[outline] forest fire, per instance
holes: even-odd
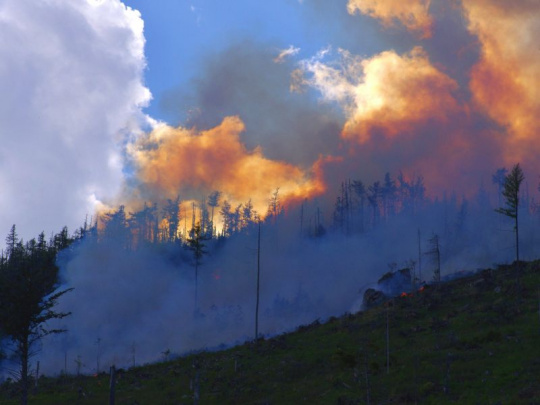
[[[281,203],[286,205],[288,199],[300,199],[311,198],[321,194],[327,189],[316,171],[305,171],[299,167],[280,161],[271,160],[265,157],[261,148],[250,151],[240,142],[240,135],[246,128],[239,117],[226,117],[220,125],[205,131],[198,131],[161,125],[130,148],[130,155],[134,161],[140,186],[132,192],[131,199],[158,201],[180,195],[185,200],[191,200],[198,204],[201,195],[209,195],[217,189],[221,194],[221,201],[227,201],[233,209],[241,204],[245,207],[249,203],[259,216],[265,218],[270,197],[278,190]]]
[[[82,354],[86,360],[95,356],[94,340],[104,338],[103,358],[111,363],[117,354],[124,364],[135,362],[128,347],[140,347],[140,362],[151,360],[169,346],[178,351],[215,347],[253,338],[253,308],[261,317],[261,334],[279,333],[318,318],[407,299],[424,301],[444,273],[513,260],[508,231],[514,229],[523,257],[531,257],[535,250],[538,193],[535,182],[540,171],[540,59],[535,49],[539,31],[540,4],[537,1],[505,2],[501,0],[288,2],[298,13],[288,13],[279,1],[255,9],[282,8],[284,20],[317,15],[337,29],[332,31],[334,45],[317,52],[323,42],[305,37],[280,37],[281,43],[227,43],[205,48],[198,40],[215,35],[192,35],[188,45],[197,48],[197,58],[186,56],[175,72],[181,76],[168,83],[145,77],[161,70],[155,58],[147,65],[143,15],[118,0],[103,2],[99,7],[84,6],[86,2],[49,1],[34,14],[30,6],[7,0],[7,39],[0,45],[6,63],[6,106],[14,106],[0,122],[6,137],[0,180],[3,222],[21,219],[48,231],[54,225],[43,222],[53,217],[57,228],[70,211],[67,227],[60,237],[51,237],[51,251],[58,253],[58,283],[75,289],[61,301],[61,310],[72,315],[57,330],[70,330],[66,338],[51,341],[54,350],[46,349],[51,365],[61,358],[58,353]],[[514,214],[504,207],[508,167],[520,161],[526,173],[527,190],[518,190]],[[145,83],[159,83],[170,89],[167,98]],[[497,215],[509,213],[526,226],[518,226]],[[92,53],[80,53],[81,44],[92,44]],[[335,13],[306,12],[309,9],[331,8]],[[78,229],[86,211],[93,217]],[[30,252],[38,246],[25,236]],[[72,25],[56,23],[77,16]],[[174,83],[182,83],[182,92],[173,91]],[[276,49],[286,43],[293,43],[286,51]],[[148,106],[152,90],[156,104]],[[46,168],[47,176],[35,176]]]
[[[415,292],[407,292],[403,291],[399,296],[402,298],[412,297],[415,295]],[[425,292],[425,285],[422,285],[421,287],[416,290],[416,293],[422,293],[424,290]]]

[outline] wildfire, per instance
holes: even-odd
[[[222,201],[226,200],[234,207],[252,200],[251,204],[261,217],[265,216],[270,196],[278,189],[281,202],[286,205],[288,200],[299,198],[310,198],[324,192],[325,187],[315,167],[311,170],[305,170],[285,162],[271,160],[265,157],[260,147],[249,152],[240,140],[240,135],[246,128],[239,117],[227,117],[217,127],[204,131],[161,125],[130,148],[130,154],[136,166],[139,189],[134,193],[136,198],[158,201],[179,195],[188,200],[198,201],[215,190],[222,192]]]
[[[409,293],[405,292],[402,292],[400,295],[401,298],[413,297],[414,295],[414,293],[413,292]],[[425,286],[423,285],[416,291],[419,293],[423,292],[425,290]]]
[[[537,49],[537,41],[539,30],[538,17],[540,13],[540,3],[535,1],[518,2],[509,7],[505,2],[489,0],[463,0],[463,6],[468,18],[470,31],[477,35],[481,43],[481,57],[471,73],[471,89],[476,103],[496,122],[505,127],[510,135],[507,140],[507,161],[512,162],[526,158],[535,161],[539,150],[537,141],[540,128],[540,99],[537,92],[540,87],[540,56]]]

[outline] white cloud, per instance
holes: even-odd
[[[67,225],[72,230],[82,223],[86,214],[92,215],[97,200],[103,200],[116,195],[122,183],[122,142],[136,130],[144,119],[141,109],[150,99],[150,92],[143,84],[143,71],[145,66],[143,24],[140,13],[125,6],[120,0],[96,1],[50,0],[44,3],[27,0],[4,0],[0,5],[0,148],[0,240],[14,222],[25,240],[44,230],[48,233]]]
[[[287,57],[293,56],[299,53],[300,49],[290,45],[288,48],[281,50],[279,54],[273,61],[276,63],[283,63]]]

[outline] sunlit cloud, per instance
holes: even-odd
[[[278,187],[282,201],[298,198],[307,198],[324,192],[324,185],[310,172],[285,162],[269,160],[265,157],[261,148],[247,150],[240,140],[240,134],[245,130],[243,122],[237,117],[226,117],[220,125],[205,131],[160,125],[144,138],[131,147],[130,154],[135,164],[137,178],[140,183],[140,196],[154,201],[166,198],[173,198],[180,194],[182,199],[199,199],[215,190],[221,191],[225,199],[234,204],[246,203],[250,198],[255,208],[263,217],[266,213],[269,198]]]
[[[283,63],[287,58],[298,54],[301,48],[297,48],[291,45],[287,48],[280,51],[279,55],[273,60],[276,63]]]
[[[377,0],[349,0],[347,7],[349,13],[352,14],[358,12],[380,20],[386,26],[392,26],[398,21],[409,30],[413,31],[419,34],[423,37],[430,37],[431,35],[433,20],[429,12],[430,0],[387,0],[383,1]]]
[[[463,0],[463,8],[468,19],[471,32],[477,35],[481,45],[481,54],[480,59],[471,72],[471,89],[474,100],[493,120],[506,128],[510,137],[509,142],[508,160],[514,160],[526,157],[532,151],[536,156],[539,150],[537,141],[540,128],[540,54],[538,43],[540,36],[540,3],[536,1],[524,1],[511,3],[497,0]],[[528,159],[534,159],[531,155]]]
[[[457,89],[457,83],[437,69],[430,62],[428,56],[422,48],[416,47],[409,54],[399,55],[393,51],[387,51],[366,59],[361,58],[341,50],[339,63],[326,63],[319,58],[307,61],[303,65],[305,71],[309,76],[304,82],[318,89],[326,100],[338,102],[347,113],[347,119],[343,131],[343,137],[363,143],[367,142],[375,132],[381,133],[386,137],[394,137],[428,120],[434,120],[444,123],[449,115],[460,108],[452,93]]]

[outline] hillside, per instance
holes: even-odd
[[[522,264],[523,271],[518,283],[513,265],[484,270],[472,276],[433,286],[412,295],[398,297],[367,311],[301,327],[295,332],[217,352],[198,353],[171,361],[118,371],[116,383],[116,404],[193,404],[197,385],[201,404],[293,404],[306,402],[320,404],[406,403],[515,404],[540,404],[540,261]],[[109,376],[104,373],[97,376],[62,376],[57,378],[39,377],[36,393],[29,400],[33,404],[107,404],[109,396]],[[16,384],[4,383],[0,389],[0,404],[18,404]],[[387,371],[387,322],[390,354]]]

